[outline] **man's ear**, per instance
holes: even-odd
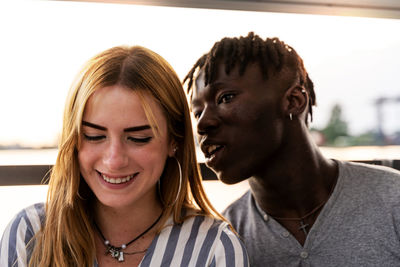
[[[288,89],[284,94],[282,106],[284,114],[285,114],[289,117],[295,116],[296,117],[301,115],[306,109],[308,105],[308,94],[304,87],[299,85],[297,85]]]

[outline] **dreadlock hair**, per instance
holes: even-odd
[[[211,83],[216,79],[218,66],[220,63],[224,63],[226,75],[229,75],[233,68],[238,64],[239,66],[239,75],[243,75],[248,64],[257,62],[261,70],[264,79],[268,79],[271,69],[275,73],[279,73],[284,69],[288,69],[298,81],[299,85],[304,87],[307,91],[310,97],[310,102],[308,110],[312,122],[312,106],[316,105],[316,98],[313,84],[304,66],[303,61],[294,49],[277,38],[267,38],[264,40],[250,31],[246,37],[232,38],[226,37],[215,43],[211,50],[207,53],[200,57],[186,76],[182,82],[187,84],[187,92],[191,95],[193,83],[196,79],[195,75],[196,71],[200,70],[204,71],[205,77],[205,86]],[[308,116],[306,116],[306,123],[308,123]]]

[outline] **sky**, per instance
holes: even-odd
[[[314,121],[311,126],[322,128],[327,122],[333,105],[340,103],[352,134],[358,134],[374,128],[377,124],[374,102],[377,97],[400,97],[400,87],[398,80],[400,69],[400,20],[393,19],[345,17],[257,12],[199,9],[59,1],[0,1],[0,92],[0,145],[18,143],[32,146],[53,145],[61,129],[62,111],[69,87],[75,75],[85,61],[102,50],[119,45],[142,45],[160,54],[171,64],[182,79],[198,58],[209,50],[215,42],[226,36],[240,36],[252,31],[264,38],[277,37],[294,47],[303,59],[315,87],[318,105],[314,112]],[[396,117],[400,112],[400,101],[384,105],[384,116],[383,128],[386,133],[400,132],[400,120]]]

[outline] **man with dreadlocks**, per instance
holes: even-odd
[[[187,84],[193,113],[196,119],[199,142],[206,159],[206,164],[215,171],[219,179],[228,184],[233,184],[248,179],[250,190],[227,208],[224,213],[244,240],[253,266],[400,266],[400,172],[390,168],[347,162],[325,158],[313,141],[308,129],[308,121],[312,119],[312,108],[316,101],[313,84],[297,52],[277,38],[262,39],[250,32],[247,37],[225,38],[215,44],[210,51],[199,59],[184,80]]]

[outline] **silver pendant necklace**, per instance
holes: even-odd
[[[110,254],[112,258],[116,259],[118,262],[122,262],[126,259],[124,259],[124,254],[128,255],[132,255],[146,252],[147,249],[145,250],[133,252],[123,252],[123,250],[143,236],[157,224],[161,218],[163,213],[161,213],[159,217],[155,220],[151,226],[150,226],[143,232],[133,239],[127,243],[123,244],[119,247],[112,245],[108,239],[106,239],[98,226],[95,221],[93,222],[95,227],[103,241],[106,248],[105,254],[107,255]]]

